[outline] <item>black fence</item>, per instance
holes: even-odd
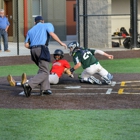
[[[83,18],[83,45],[87,47],[88,49],[88,21],[89,17],[100,17],[105,16],[103,17],[108,16],[106,17],[111,16],[130,16],[130,22],[131,38],[130,36],[131,44],[131,49],[134,48],[139,47],[140,49],[140,44],[138,42],[139,38],[138,29],[138,23],[140,20],[139,18],[138,20],[138,4],[137,0],[130,0],[130,14],[102,14],[89,15],[86,13],[88,13],[87,9],[88,11],[88,0],[83,0],[83,13],[81,16],[80,13],[79,9],[80,5],[80,0],[77,0],[77,26],[78,42],[80,42],[80,37],[81,39],[80,32],[80,18]]]

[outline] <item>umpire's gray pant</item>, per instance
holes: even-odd
[[[39,73],[32,78],[28,80],[30,81],[28,83],[33,90],[36,86],[40,85],[40,90],[46,90],[50,89],[49,76],[49,72],[50,74],[49,69],[49,62],[45,61],[46,60],[41,60],[39,59],[41,52],[41,47],[39,47],[31,49],[31,54],[34,61],[39,68],[38,72]]]

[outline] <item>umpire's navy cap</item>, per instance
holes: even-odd
[[[43,20],[43,17],[42,16],[38,16],[36,17],[35,18],[35,22],[42,20]]]

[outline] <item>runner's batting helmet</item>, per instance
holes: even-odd
[[[64,56],[64,52],[60,49],[57,49],[55,50],[53,56],[54,54],[54,59],[56,59],[55,55],[56,56],[57,55],[61,56],[60,57],[61,60]]]

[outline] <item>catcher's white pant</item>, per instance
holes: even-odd
[[[57,74],[53,73],[49,75],[49,80],[50,84],[58,84],[59,80],[59,78]]]
[[[97,73],[98,74],[103,77],[107,77],[108,73],[108,71],[103,68],[100,64],[99,61],[97,64],[89,65],[91,66],[85,69],[84,70],[81,74],[81,78],[85,80],[86,80],[91,76]]]

